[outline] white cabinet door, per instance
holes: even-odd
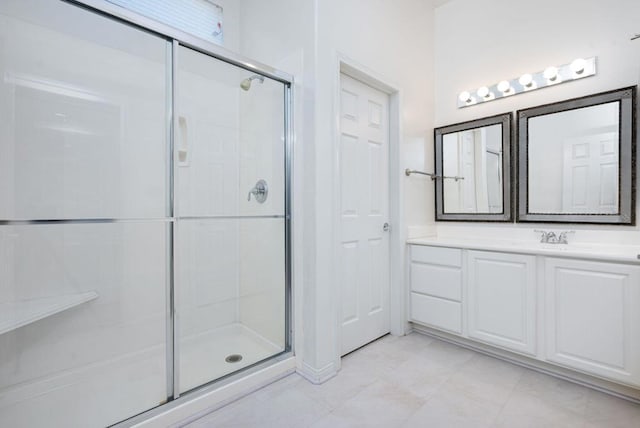
[[[467,313],[468,317],[468,335],[472,338],[503,347],[521,353],[535,355],[536,333],[535,322],[536,302],[535,298],[536,290],[535,257],[530,255],[510,254],[476,251],[469,251],[468,256],[469,267],[467,291],[468,295]]]
[[[551,258],[547,258],[545,267],[546,341],[546,357],[550,361],[587,372],[591,374],[635,386],[640,386],[640,266]]]

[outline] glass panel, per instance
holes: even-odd
[[[528,141],[527,150],[529,170],[528,209],[529,213],[570,214],[618,214],[620,208],[618,199],[619,193],[619,139],[620,102],[602,104],[533,117],[528,120]]]
[[[179,217],[176,227],[176,288],[179,346],[179,391],[184,392],[282,352],[285,348],[285,307],[284,152],[284,86],[279,83],[186,48],[180,48],[178,62],[176,167],[177,187],[175,200]]]
[[[444,213],[503,213],[502,200],[502,175],[500,170],[502,162],[502,124],[492,125],[442,135],[442,159],[444,198]]]
[[[284,92],[283,84],[257,75],[186,48],[180,48],[177,95],[178,110],[177,131],[177,214],[184,216],[282,215],[284,211]],[[249,193],[260,179],[266,182],[268,193],[264,203],[259,203],[253,195],[248,199]]]
[[[183,392],[279,353],[285,349],[285,286],[284,219],[240,219],[182,220],[177,227],[177,297],[179,345],[179,389]],[[235,361],[234,356],[240,356],[241,360]]]
[[[168,41],[64,2],[44,0],[0,1],[0,117],[0,175],[0,220],[134,218],[138,221],[47,223],[0,226],[0,427],[109,426],[167,401],[167,346],[168,222],[162,220],[168,211],[167,168]]]
[[[163,217],[166,213],[166,169],[167,41],[61,2],[30,0],[0,3],[0,104],[0,201],[0,219],[121,218]]]
[[[1,226],[0,231],[0,427],[36,427],[107,426],[166,401],[166,246],[167,226],[164,222],[137,223]]]

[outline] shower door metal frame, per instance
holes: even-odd
[[[285,299],[285,351],[213,380],[186,392],[187,394],[226,378],[242,372],[262,362],[291,351],[293,335],[291,318],[292,314],[291,269],[291,190],[290,182],[291,178],[292,156],[292,124],[291,115],[292,87],[291,82],[276,81],[283,83],[284,110],[283,119],[283,126],[285,138],[284,145],[285,186],[284,203],[284,214],[280,215],[229,216],[225,215],[201,216],[176,216],[175,209],[175,189],[177,185],[175,153],[178,126],[177,101],[180,88],[178,81],[179,56],[178,52],[180,47],[190,49],[219,61],[225,62],[237,67],[243,67],[211,54],[200,48],[196,48],[189,44],[185,44],[178,40],[172,39],[172,55],[171,74],[172,78],[171,99],[171,138],[169,143],[171,154],[170,185],[169,189],[171,205],[171,227],[172,231],[170,247],[174,249],[171,262],[175,263],[176,258],[174,244],[176,240],[176,229],[175,225],[178,220],[241,219],[284,219]],[[180,374],[179,365],[180,351],[179,347],[178,328],[179,320],[177,316],[175,287],[176,279],[176,268],[172,265],[171,288],[171,317],[172,331],[170,332],[172,352],[171,359],[173,377],[172,381],[173,385],[171,399],[180,398],[179,379]],[[261,74],[261,70],[251,69],[249,71]]]
[[[104,0],[57,0],[62,2],[72,4],[90,11],[154,34],[167,40],[167,55],[170,61],[167,80],[169,87],[167,105],[167,148],[168,152],[167,167],[168,192],[167,199],[167,219],[153,219],[167,222],[167,270],[169,277],[167,288],[167,402],[116,424],[118,426],[130,426],[160,413],[185,401],[208,393],[220,386],[262,369],[271,363],[283,360],[292,356],[294,332],[293,320],[292,265],[292,215],[293,139],[293,96],[294,76],[262,63],[250,59],[210,42],[123,8]],[[217,379],[215,379],[181,395],[178,388],[178,361],[179,343],[177,339],[175,295],[175,226],[177,219],[175,215],[175,154],[177,71],[177,51],[180,46],[192,49],[210,57],[261,75],[283,84],[284,94],[284,176],[285,180],[284,215],[275,217],[284,219],[285,265],[285,347],[284,351]],[[67,222],[67,220],[44,220],[4,221],[0,220],[0,224],[14,224],[49,222]],[[90,219],[82,222],[118,222],[123,220],[107,219]],[[275,216],[259,216],[265,218]]]

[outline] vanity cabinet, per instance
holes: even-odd
[[[536,351],[536,271],[535,256],[481,251],[468,251],[468,281],[467,296],[468,336],[472,338],[524,354],[535,355]]]
[[[549,249],[512,252],[474,247],[454,247],[410,245],[410,321],[460,337],[463,343],[465,339],[516,353],[522,356],[581,372],[634,388],[640,388],[640,265],[629,257],[623,260],[596,260],[595,256],[548,254]],[[567,248],[558,248],[558,252],[568,253]]]
[[[640,266],[555,258],[545,258],[545,276],[546,360],[631,385],[640,385]]]
[[[462,250],[450,248],[440,248],[421,246],[412,246],[411,253],[410,273],[411,277],[411,295],[410,316],[411,320],[453,333],[460,334],[462,330]]]

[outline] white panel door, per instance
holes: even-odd
[[[470,337],[526,354],[535,355],[536,333],[535,324],[536,303],[535,299],[536,289],[535,256],[475,251],[469,251],[468,300],[468,328]]]
[[[640,266],[552,258],[548,258],[545,265],[546,323],[546,358],[553,362],[637,387],[640,383]]]
[[[347,353],[389,332],[389,233],[383,229],[388,219],[388,165],[389,139],[388,112],[389,100],[387,95],[365,84],[345,75],[341,75],[339,168],[340,174],[340,200],[339,204],[340,228],[337,246],[337,275],[341,289],[342,356]]]

